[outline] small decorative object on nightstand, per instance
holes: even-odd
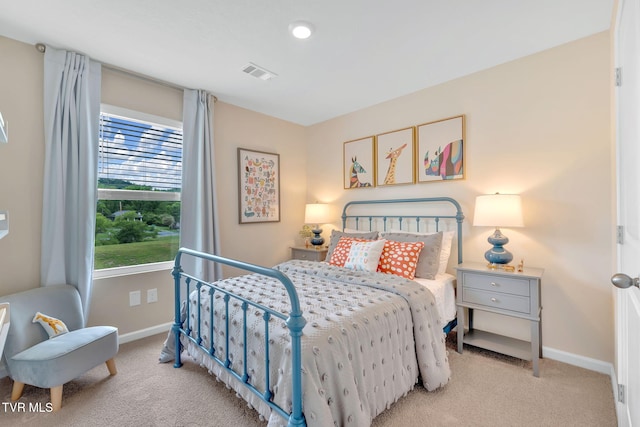
[[[291,258],[294,259],[306,260],[315,261],[324,261],[326,258],[328,250],[326,247],[318,246],[313,246],[308,248],[306,247],[291,247]]]
[[[539,359],[541,355],[541,279],[544,270],[536,268],[523,268],[521,273],[490,269],[483,263],[464,263],[457,266],[457,313],[458,329],[457,340],[458,352],[462,353],[464,343],[498,352],[526,360],[531,360],[533,365],[533,375],[539,377]],[[529,320],[531,325],[531,341],[528,342],[480,330],[473,330],[473,313],[475,309]],[[464,333],[465,320],[465,308],[468,309],[469,332]]]

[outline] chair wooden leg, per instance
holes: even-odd
[[[115,358],[114,360],[113,358],[106,361],[106,365],[109,371],[110,375],[112,375],[112,376],[117,374],[117,371],[115,363]]]
[[[59,385],[61,386],[52,387],[50,390],[52,407],[53,411],[54,412],[60,409],[61,407],[62,399],[63,385]]]
[[[25,384],[25,383],[14,381],[11,396],[11,400],[14,401],[18,400],[22,395]]]

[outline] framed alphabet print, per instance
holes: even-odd
[[[279,155],[277,154],[238,148],[239,196],[239,224],[247,223],[276,222],[280,221],[280,198]]]
[[[463,179],[465,170],[465,154],[464,146],[465,132],[464,115],[449,118],[423,124],[417,126],[417,137],[416,174],[418,183]]]
[[[374,140],[374,136],[364,138],[345,142],[343,150],[343,180],[345,189],[364,188],[375,186],[375,173]]]
[[[414,183],[414,127],[402,129],[382,134],[376,135],[376,177],[378,186],[383,186]]]

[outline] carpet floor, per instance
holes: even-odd
[[[118,375],[111,377],[103,364],[64,386],[62,409],[55,413],[47,413],[48,391],[26,385],[20,406],[10,402],[11,382],[8,378],[0,379],[0,425],[58,427],[63,426],[168,426],[193,427],[206,426],[263,427],[267,424],[221,383],[196,364],[187,362],[178,370],[170,364],[158,364],[158,355],[166,333],[122,345],[116,359]],[[466,346],[462,355],[455,351],[455,334],[450,334],[448,341],[452,379],[445,387],[434,392],[428,392],[419,386],[376,418],[372,423],[374,427],[448,426],[593,426],[604,427],[617,425],[611,381],[608,376],[548,359],[540,360],[540,378],[533,377],[529,362]]]

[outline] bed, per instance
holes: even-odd
[[[175,367],[183,366],[181,356],[183,351],[234,390],[272,426],[286,425],[333,426],[369,426],[373,418],[420,384],[428,390],[434,390],[447,384],[450,375],[445,344],[445,335],[455,323],[455,301],[452,275],[434,273],[433,279],[410,280],[397,274],[384,274],[341,265],[328,256],[327,262],[293,260],[268,268],[182,248],[176,257],[173,273],[175,289],[175,320],[168,343],[174,347]],[[366,239],[361,236],[374,231],[406,240],[426,238],[417,236],[441,236],[443,222],[453,223],[458,263],[462,262],[461,243],[463,214],[458,203],[450,197],[349,202],[343,209],[343,231],[332,233],[328,255],[337,254],[346,243],[372,251],[373,246],[388,248],[391,239]],[[247,274],[210,283],[181,271],[181,259],[188,256],[245,270]],[[418,214],[398,214],[395,209],[420,205]],[[393,207],[390,214],[364,214],[363,207],[378,212],[382,207]],[[431,206],[437,206],[436,213],[428,213]],[[421,243],[407,243],[407,248]]]

